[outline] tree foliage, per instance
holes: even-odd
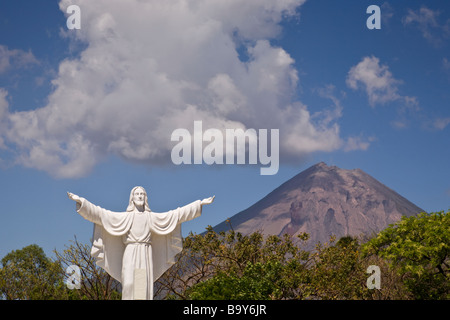
[[[364,248],[365,254],[375,254],[387,260],[391,267],[396,267],[399,273],[403,276],[404,282],[416,299],[450,299],[450,211],[446,213],[442,212],[422,213],[417,216],[404,217],[398,222],[388,227],[367,243]]]
[[[211,229],[204,235],[192,235],[186,239],[182,265],[177,265],[160,280],[165,288],[166,298],[189,299],[249,299],[253,300],[266,299],[402,299],[410,297],[398,277],[378,256],[362,257],[361,246],[355,238],[345,237],[336,242],[333,236],[328,243],[317,245],[314,251],[309,252],[302,249],[309,236],[305,233],[296,238],[286,234],[281,237],[272,235],[265,238],[259,231],[245,237],[233,231],[217,234]],[[366,272],[368,266],[373,264],[379,265],[383,271],[383,282],[390,286],[379,290],[369,290],[366,285],[366,281],[369,276]]]
[[[18,250],[14,250],[1,259],[2,268],[0,270],[0,292],[3,298],[10,300],[40,299],[53,299],[59,297],[58,293],[64,286],[62,280],[59,276],[61,273],[61,265],[57,262],[53,261],[46,256],[42,248],[33,244]]]
[[[90,245],[81,244],[75,239],[62,253],[55,251],[56,259],[51,259],[46,256],[42,248],[34,244],[9,253],[1,260],[2,266],[0,270],[0,299],[15,300],[78,300],[82,299],[99,300],[112,300],[121,298],[120,283],[113,279],[102,269],[95,265],[94,259],[90,255]],[[68,276],[65,269],[70,265],[75,265],[79,267],[81,272],[81,285],[80,289],[69,290],[66,284]]]
[[[247,236],[233,232],[217,234],[210,228],[205,236],[191,236],[185,241],[187,250],[203,263],[200,268],[209,272],[201,274],[206,281],[198,283],[185,292],[184,298],[193,299],[292,299],[304,296],[307,289],[302,286],[305,274],[303,270],[307,267],[310,253],[300,248],[309,235],[303,234],[295,239],[286,234],[282,237],[270,236],[265,239],[259,231]]]
[[[210,227],[204,235],[190,235],[185,242],[185,247],[178,263],[159,280],[159,297],[182,299],[449,299],[449,257],[450,235],[449,213],[438,212],[410,217],[404,217],[367,242],[351,237],[344,237],[336,241],[333,236],[328,243],[318,245],[310,252],[300,249],[309,236],[303,233],[297,240],[288,235],[265,237],[259,232],[244,236],[231,230],[227,233],[215,233]],[[372,265],[378,266],[381,271],[381,289],[370,289],[366,286],[369,275],[366,269]]]
[[[305,250],[309,235],[305,233],[295,237],[285,234],[281,236],[265,236],[260,232],[244,235],[234,231],[216,233],[210,226],[203,235],[190,234],[184,241],[184,249],[177,257],[177,262],[155,284],[155,299],[321,299],[450,299],[449,265],[450,239],[450,213],[437,212],[428,214],[423,213],[413,217],[405,217],[368,240],[347,236],[337,240],[332,236],[329,242],[317,244],[314,250]],[[43,250],[34,244],[8,254],[1,260],[0,279],[0,298],[7,299],[120,299],[121,285],[96,264],[90,253],[90,245],[80,243],[75,239],[65,250],[56,254],[55,260],[46,257]],[[77,265],[81,271],[81,289],[69,290],[65,284],[67,277],[65,270],[68,265]],[[367,268],[373,265],[378,266],[381,273],[381,289],[367,289]]]

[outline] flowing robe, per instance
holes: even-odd
[[[185,206],[163,213],[157,213],[148,211],[142,212],[135,211],[129,212],[114,212],[102,208],[91,203],[82,197],[81,204],[77,204],[77,212],[84,218],[94,223],[94,231],[91,255],[96,259],[96,263],[122,284],[122,299],[126,300],[139,299],[153,300],[153,284],[174,262],[174,256],[182,250],[181,223],[191,220],[201,215],[202,208],[200,199]]]

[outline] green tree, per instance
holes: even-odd
[[[198,284],[188,290],[187,295],[189,299],[198,300],[259,300],[276,299],[282,297],[283,285],[282,281],[286,275],[284,267],[280,262],[273,261],[269,261],[265,263],[258,262],[254,264],[249,262],[240,275],[233,272],[228,274],[222,271],[217,274],[212,278]]]
[[[401,275],[404,283],[416,299],[450,299],[450,283],[449,279],[450,255],[450,214],[442,212],[424,213],[410,217],[404,217],[398,222],[390,226],[381,232],[364,246],[365,255],[375,254],[387,260],[392,268],[396,268]]]
[[[385,260],[375,255],[366,256],[362,254],[362,246],[357,238],[347,236],[340,238],[336,243],[334,237],[331,237],[329,242],[325,244],[318,244],[312,255],[314,260],[310,268],[310,285],[313,290],[311,298],[318,299],[332,300],[337,299],[341,300],[356,299],[372,300],[387,299],[409,299],[410,296],[407,289],[402,285],[400,277],[396,274],[395,270],[390,270]],[[378,266],[381,271],[381,289],[368,289],[367,284],[368,275],[367,268],[372,265]]]
[[[12,300],[16,299],[25,300],[35,300],[52,299],[60,297],[62,292],[64,292],[64,284],[61,275],[62,268],[58,262],[53,261],[46,256],[42,248],[35,244],[33,244],[19,250],[15,250],[7,254],[1,261],[2,266],[0,270],[0,293],[5,299]]]
[[[56,259],[52,260],[46,256],[42,248],[34,244],[9,253],[1,260],[2,266],[0,270],[0,298],[11,300],[47,300],[51,299],[64,300],[77,300],[81,299],[100,300],[112,300],[121,299],[121,290],[120,283],[95,264],[94,258],[90,256],[90,245],[80,243],[76,239],[62,252],[55,251]],[[70,265],[79,266],[81,273],[80,289],[68,289],[66,281],[69,276],[66,272],[66,268]]]
[[[314,289],[313,298],[330,300],[331,299],[357,299],[362,297],[362,292],[365,287],[365,283],[367,276],[365,273],[365,267],[359,256],[359,245],[357,241],[349,237],[341,238],[335,245],[335,238],[331,236],[329,244],[317,244],[313,255],[314,262],[310,269],[311,277],[311,285]]]
[[[317,245],[314,251],[308,252],[301,249],[301,245],[308,239],[308,234],[302,234],[299,239],[288,235],[264,237],[258,232],[245,236],[233,231],[217,234],[210,228],[206,234],[191,236],[186,239],[182,257],[172,270],[164,275],[160,281],[164,282],[166,288],[170,293],[166,297],[186,299],[298,299],[408,299],[412,296],[405,287],[395,269],[389,269],[386,260],[376,255],[365,256],[361,254],[361,245],[357,239],[352,237],[343,237],[336,242],[333,236],[328,243]],[[370,265],[380,266],[382,277],[382,289],[368,290],[366,283],[369,275],[366,271]]]
[[[209,227],[205,235],[191,235],[184,240],[184,249],[176,265],[167,272],[158,282],[157,286],[161,292],[165,291],[165,297],[183,299],[290,299],[302,297],[309,292],[304,285],[309,257],[309,253],[301,249],[302,242],[307,241],[308,236],[304,234],[297,238],[286,235],[282,237],[274,236],[264,237],[259,231],[247,236],[232,231],[217,233]]]

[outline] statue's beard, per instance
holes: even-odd
[[[134,202],[136,206],[144,206],[144,200],[135,200]]]

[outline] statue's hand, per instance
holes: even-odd
[[[215,196],[207,198],[206,198],[201,201],[201,205],[210,204],[214,201],[215,197]]]
[[[71,200],[75,201],[79,204],[81,204],[81,200],[79,196],[69,192],[67,192],[68,196]]]

